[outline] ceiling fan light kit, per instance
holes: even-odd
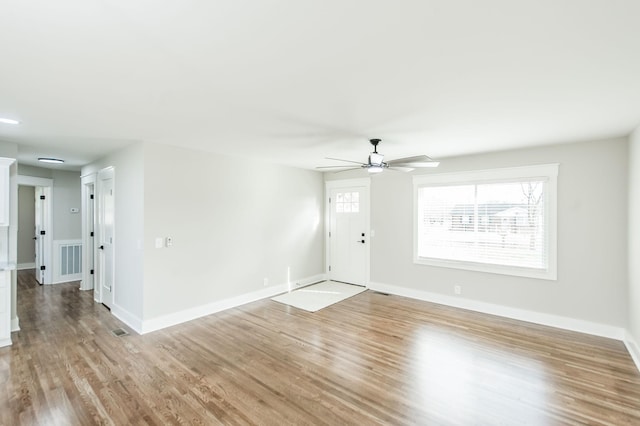
[[[341,172],[350,170],[365,169],[370,173],[374,174],[381,173],[385,169],[389,169],[407,172],[413,171],[416,168],[429,168],[438,167],[439,162],[432,160],[429,156],[423,155],[408,157],[384,162],[384,155],[377,152],[377,146],[381,141],[381,139],[370,139],[369,141],[374,147],[374,151],[369,154],[367,163],[328,157],[327,159],[350,163],[353,165],[338,166],[326,166],[316,167],[319,169],[344,169],[336,172]],[[359,166],[354,166],[355,163]]]

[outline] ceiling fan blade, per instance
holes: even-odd
[[[323,169],[340,168],[353,168],[353,166],[351,165],[336,165],[334,166],[318,166],[314,168],[319,169]]]
[[[439,162],[437,161],[432,161],[430,162],[422,162],[400,163],[396,163],[388,165],[391,167],[399,167],[420,168],[434,168],[439,166]]]
[[[335,174],[349,171],[354,170],[362,170],[362,168],[361,167],[357,167],[355,168],[350,168],[343,170],[341,170],[333,172]]]
[[[397,159],[387,161],[387,164],[392,165],[400,164],[417,163],[427,163],[435,161],[429,157],[425,155],[418,155],[420,156],[415,156]]]
[[[326,157],[325,159],[337,161],[340,161],[352,163],[361,165],[365,165],[368,163],[364,163],[356,161],[342,159],[336,158]]]
[[[397,166],[389,166],[388,169],[391,170],[402,172],[410,172],[414,170],[414,168],[413,167]]]

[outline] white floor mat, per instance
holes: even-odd
[[[274,301],[293,306],[310,312],[314,312],[358,294],[366,290],[366,287],[359,286],[330,281],[325,281],[320,283],[312,285],[281,295],[272,298]]]

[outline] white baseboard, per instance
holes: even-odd
[[[90,284],[87,284],[87,280],[83,279],[81,280],[79,289],[83,291],[92,290],[94,289],[93,280],[92,275],[89,275],[91,282]]]
[[[65,284],[66,283],[79,281],[81,280],[81,276],[71,276],[63,279],[61,278],[54,281],[48,284],[49,285]],[[76,279],[73,278],[75,277]]]
[[[326,280],[326,274],[319,274],[309,277],[303,279],[295,280],[287,285],[287,291],[291,291],[317,283]]]
[[[0,339],[0,347],[8,346],[12,345],[12,342],[10,338],[6,339]]]
[[[306,283],[311,283],[324,280],[324,274],[318,275],[299,280],[295,280],[295,283],[288,283],[271,286],[252,292],[188,309],[151,319],[143,321],[139,334],[144,334],[189,321],[259,300],[272,297],[290,290],[290,287],[298,283],[302,286]]]
[[[631,334],[627,331],[624,341],[626,347],[638,370],[640,371],[640,347]]]
[[[627,334],[623,328],[555,315],[515,308],[435,293],[398,286],[374,282],[370,282],[368,288],[378,291],[435,303],[479,312],[563,329],[624,341]]]
[[[11,332],[13,332],[20,331],[19,320],[19,318],[17,317],[11,319]]]
[[[141,319],[114,303],[111,307],[111,313],[117,318],[126,324],[135,331],[139,334],[143,334],[142,332],[143,326],[143,322]]]
[[[16,269],[19,270],[35,269],[35,263],[20,263],[19,265],[18,263]]]
[[[258,300],[274,296],[287,291],[287,284],[272,286],[261,290],[199,306],[170,314],[148,320],[143,321],[141,334],[144,334],[155,331],[192,320]]]

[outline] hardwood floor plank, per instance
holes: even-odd
[[[143,336],[132,334],[116,338],[110,330],[127,327],[92,299],[92,293],[79,291],[77,283],[40,287],[27,272],[20,271],[18,296],[21,331],[12,334],[14,345],[0,350],[0,425],[79,424],[167,424],[240,425],[433,424],[640,425],[640,375],[621,342],[369,291],[312,314],[266,299]]]

